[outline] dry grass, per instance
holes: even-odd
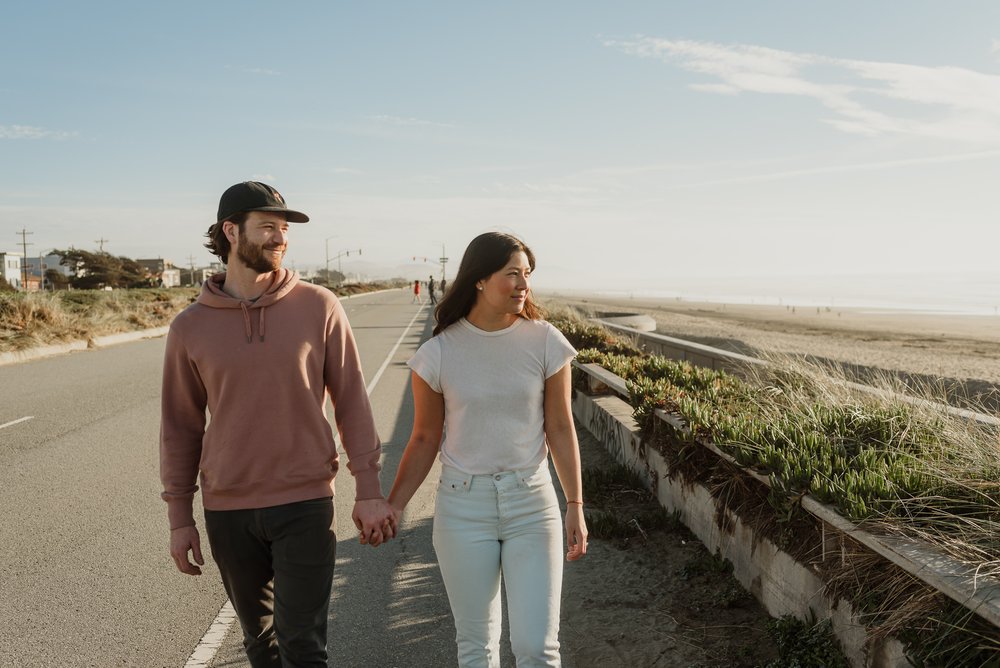
[[[198,292],[193,289],[143,289],[139,290],[97,291],[70,291],[50,293],[0,293],[0,353],[75,340],[88,340],[98,336],[168,325],[175,315],[192,301]]]

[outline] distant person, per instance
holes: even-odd
[[[413,287],[413,297],[411,303],[423,304],[422,299],[420,293],[421,288],[419,280],[415,280]]]
[[[197,300],[176,317],[169,329],[163,370],[160,469],[170,526],[170,553],[180,572],[199,576],[204,560],[192,508],[199,472],[207,535],[226,590],[239,618],[248,659],[253,667],[327,666],[327,626],[336,547],[333,495],[339,457],[324,405],[329,395],[357,491],[352,517],[361,534],[361,542],[376,546],[394,536],[395,516],[382,495],[379,477],[381,451],[352,330],[340,303],[331,291],[300,281],[297,273],[282,268],[291,222],[306,223],[307,215],[288,209],[276,189],[259,182],[244,182],[227,189],[221,197],[217,220],[208,230],[206,246],[227,265],[227,271],[207,279]],[[212,418],[206,427],[206,407]]]
[[[440,283],[440,291],[442,295],[442,299],[444,298],[446,291],[446,279],[442,277],[442,281]]]
[[[568,503],[565,513],[566,560],[580,559],[587,551],[587,528],[584,520],[579,449],[570,406],[572,346],[556,328],[543,320],[529,290],[529,278],[536,261],[531,251],[521,241],[507,234],[489,233],[475,237],[465,252],[454,285],[437,306],[434,336],[421,346],[410,362],[415,414],[412,430],[388,501],[400,515],[438,458],[442,463],[433,524],[433,542],[456,625],[459,666],[498,666],[501,625],[501,576],[505,588],[512,648],[519,666],[560,666],[558,637],[562,575],[563,521],[547,464],[550,453]]]
[[[429,305],[435,305],[437,302],[435,294],[435,283],[433,275],[429,276],[428,287]]]

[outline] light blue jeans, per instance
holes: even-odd
[[[502,616],[500,589],[502,575],[508,604],[511,645],[519,668],[560,665],[558,634],[562,577],[562,519],[546,460],[537,469],[481,475],[469,475],[448,466],[443,466],[436,500],[433,541],[455,621],[460,668],[498,668]]]

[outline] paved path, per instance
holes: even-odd
[[[166,550],[167,529],[158,476],[159,379],[164,339],[156,339],[0,367],[0,506],[6,516],[0,530],[0,666],[185,666],[227,600],[211,561],[200,578],[182,576],[173,569]],[[350,514],[354,490],[350,475],[339,475],[337,508],[338,560],[331,618],[331,666],[441,666],[454,664],[453,627],[429,539],[433,496],[426,485],[406,513],[403,537],[377,549],[358,545]],[[385,444],[384,486],[390,485],[413,418],[405,362],[430,334],[430,310],[409,303],[410,294],[400,291],[351,298],[344,303],[357,336],[379,430]],[[235,627],[226,634],[210,665],[245,666]]]

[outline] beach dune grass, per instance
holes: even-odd
[[[671,460],[682,463],[710,442],[746,467],[769,477],[769,509],[783,522],[801,510],[798,501],[804,493],[837,507],[842,514],[872,532],[915,537],[932,544],[985,576],[1000,576],[1000,441],[995,427],[939,410],[932,404],[940,399],[932,385],[923,388],[924,405],[901,399],[899,385],[888,375],[879,393],[861,392],[839,369],[797,357],[772,355],[765,365],[750,365],[738,376],[656,356],[645,355],[569,310],[554,310],[549,317],[580,350],[578,362],[598,364],[627,380],[635,417],[647,441],[668,449]],[[871,559],[867,588],[852,588],[844,582],[859,582],[856,564],[834,575],[834,585],[870,617],[877,634],[901,637],[915,658],[936,665],[944,657],[950,666],[1000,665],[1000,641],[995,640],[996,629],[885,563]],[[687,429],[677,430],[655,416],[657,408],[679,417]],[[611,338],[612,346],[602,347],[600,341]]]
[[[89,340],[98,336],[168,325],[177,313],[193,301],[197,293],[194,288],[178,289],[141,289],[106,291],[89,290],[25,293],[0,292],[0,352],[18,351],[38,346],[77,340]]]
[[[167,326],[179,312],[196,299],[200,288],[139,288],[108,291],[100,290],[73,290],[26,293],[0,290],[0,352],[20,351],[39,346],[55,344],[78,340],[90,340],[99,336]],[[384,289],[404,287],[402,280],[376,283],[345,284],[332,289],[339,297]]]

